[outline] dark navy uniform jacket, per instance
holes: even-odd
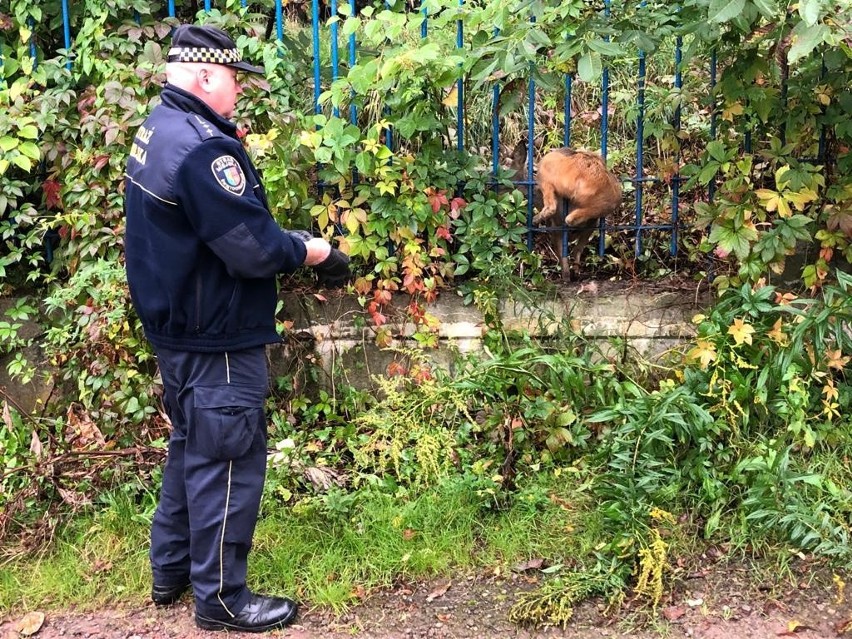
[[[235,125],[219,115],[189,93],[167,83],[161,95],[162,103],[155,107],[135,136],[126,173],[126,265],[131,297],[152,346],[191,352],[213,352],[243,349],[279,341],[274,317],[277,300],[276,274],[292,272],[304,262],[306,251],[303,240],[281,229],[271,216],[258,174],[237,137]]]

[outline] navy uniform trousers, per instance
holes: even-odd
[[[156,349],[165,392],[165,404],[173,426],[163,478],[161,497],[152,523],[150,556],[154,582],[165,586],[178,585],[191,580],[198,613],[213,618],[228,619],[240,612],[252,595],[246,586],[247,560],[258,514],[266,467],[267,430],[264,403],[268,390],[266,349],[262,346],[228,353],[195,353]]]

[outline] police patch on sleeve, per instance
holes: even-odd
[[[212,172],[220,186],[229,192],[239,196],[243,194],[246,186],[246,178],[244,173],[238,162],[233,156],[225,155],[214,160],[211,165]]]

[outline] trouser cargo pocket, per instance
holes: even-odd
[[[192,435],[195,439],[196,449],[203,456],[218,460],[227,460],[240,458],[248,452],[258,434],[265,440],[265,419],[264,404],[267,388],[234,384],[198,386],[194,390],[195,424]]]

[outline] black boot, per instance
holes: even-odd
[[[286,626],[294,621],[298,610],[298,605],[293,601],[287,598],[266,596],[253,594],[248,603],[236,616],[226,619],[215,619],[206,617],[196,612],[196,623],[198,627],[208,630],[232,630],[246,632],[262,632]]]
[[[153,584],[151,594],[151,598],[156,606],[167,606],[176,603],[184,592],[188,589],[190,585],[189,580],[178,584],[169,586],[163,585]]]

